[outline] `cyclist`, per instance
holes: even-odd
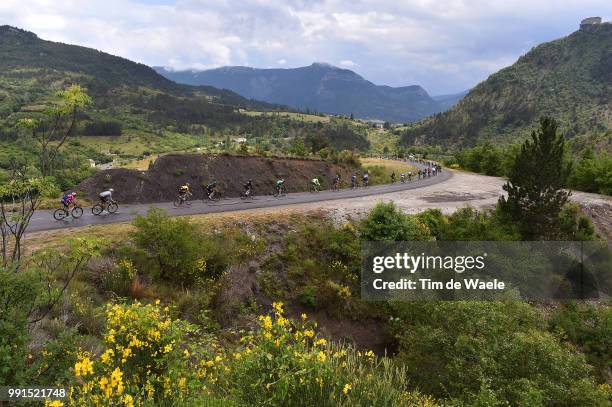
[[[400,174],[400,179],[401,183],[405,183],[405,179],[406,175],[403,173]]]
[[[62,205],[63,203],[64,209],[68,209],[68,208],[76,199],[76,192],[71,192],[73,193],[68,193],[63,196],[61,200]]]
[[[314,190],[318,192],[320,190],[321,186],[320,181],[316,177],[311,180],[311,186],[313,189]]]
[[[367,187],[369,182],[369,173],[367,170],[363,175],[363,181],[364,187]]]
[[[253,185],[252,186],[252,181],[250,178],[243,186],[244,190],[244,194],[245,196],[249,196],[251,194]]]
[[[179,187],[179,197],[183,200],[184,200],[189,196],[191,195],[190,189],[190,185],[189,183],[185,183],[185,184]]]
[[[112,199],[112,194],[114,191],[115,190],[111,188],[109,189],[104,191],[99,194],[99,199],[101,203],[105,204],[110,201],[110,202],[114,201]]]
[[[341,177],[340,173],[337,173],[335,178],[334,181],[334,188],[337,189],[339,188],[341,181]]]
[[[276,185],[277,192],[280,194],[284,188],[285,179],[283,178],[281,178],[277,180]]]
[[[412,179],[412,173],[410,170],[408,173],[408,179],[410,183]]]
[[[396,175],[394,171],[393,171],[391,175],[391,183],[395,183],[396,181]]]
[[[212,195],[215,190],[216,187],[217,189],[217,181],[213,180],[206,185],[206,195],[209,199],[212,198]]]
[[[352,177],[351,175],[351,188],[355,189],[354,188],[357,186],[357,177],[356,173],[353,173]]]

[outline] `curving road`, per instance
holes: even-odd
[[[228,198],[217,202],[205,203],[201,201],[192,201],[192,205],[175,208],[171,202],[144,204],[120,205],[119,211],[114,214],[106,214],[106,212],[99,216],[92,215],[90,208],[84,208],[84,215],[78,219],[69,218],[57,222],[53,217],[53,210],[38,210],[34,214],[27,232],[36,232],[71,227],[78,227],[97,224],[109,224],[129,221],[138,215],[144,215],[150,207],[165,209],[170,215],[177,216],[224,212],[289,205],[302,204],[379,195],[426,187],[446,181],[453,176],[453,171],[443,170],[439,175],[403,184],[399,183],[370,186],[369,188],[345,189],[337,191],[324,191],[317,193],[302,192],[298,193],[293,193],[281,198],[275,198],[271,196],[255,196],[249,200],[242,200],[238,198]]]

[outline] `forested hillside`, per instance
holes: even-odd
[[[514,64],[492,75],[473,89],[450,111],[436,115],[412,126],[403,134],[403,143],[409,145],[414,143],[449,144],[460,146],[472,145],[483,139],[492,139],[507,142],[526,137],[542,115],[551,115],[559,121],[563,133],[567,138],[582,135],[609,133],[612,128],[612,24],[604,23],[579,30],[564,38],[539,45],[523,56]]]

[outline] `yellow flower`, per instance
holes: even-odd
[[[167,344],[169,345],[165,345],[163,352],[166,353],[168,353],[173,350],[171,349],[173,348],[171,344]]]
[[[328,342],[323,338],[318,339],[315,343],[315,345],[317,345],[322,346],[326,344]]]
[[[365,356],[369,358],[373,358],[374,356],[374,352],[371,350],[370,350],[366,352],[365,355]]]
[[[323,351],[319,351],[317,355],[317,359],[322,362],[324,362],[326,360],[326,356],[324,352]]]
[[[310,338],[314,336],[314,331],[310,329],[309,330],[305,330],[304,332],[304,336],[309,337],[310,337]]]
[[[288,320],[282,316],[278,318],[277,321],[278,326],[282,327],[286,327],[284,326],[288,325]]]
[[[344,385],[343,392],[346,396],[348,393],[352,388],[352,386],[348,383]]]
[[[264,316],[260,316],[259,319],[262,323],[262,326],[264,330],[270,330],[272,327],[272,320],[270,316],[268,315]]]
[[[80,362],[76,362],[74,367],[75,369],[75,374],[77,377],[82,376],[86,376],[89,374],[93,374],[93,365],[92,361],[88,358],[86,357]]]
[[[302,313],[301,316],[301,318],[304,322],[307,318],[307,314],[306,313]]]
[[[283,307],[283,303],[281,302],[274,302],[273,305],[274,310],[277,315],[277,316],[281,316],[284,312]]]
[[[182,377],[179,380],[178,384],[179,388],[184,389],[185,389],[186,385],[186,379]]]
[[[64,405],[64,403],[63,402],[59,400],[55,400],[51,401],[50,400],[46,400],[45,403],[45,407],[63,407]]]
[[[127,407],[134,407],[134,401],[132,396],[128,394],[126,394],[123,398],[123,404]]]
[[[241,354],[239,353],[235,353],[235,355],[234,355],[236,360],[242,359],[241,358]]]
[[[320,387],[323,387],[323,379],[319,377],[318,376],[315,380],[317,384],[319,384]]]
[[[101,355],[101,359],[103,363],[108,364],[112,356],[114,356],[114,352],[112,349],[108,349]]]
[[[111,374],[111,387],[116,389],[117,394],[122,394],[124,388],[123,384],[122,379],[123,374],[119,368],[115,368],[115,369]]]

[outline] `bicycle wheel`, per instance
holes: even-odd
[[[96,216],[100,215],[103,211],[104,210],[101,204],[98,203],[93,206],[91,210],[93,215]]]
[[[65,210],[61,208],[54,211],[53,216],[57,221],[62,220],[66,217],[68,216],[68,212]]]
[[[183,201],[181,198],[182,197],[177,197],[174,201],[173,203],[175,207],[178,207],[182,205]]]
[[[108,204],[107,211],[110,213],[115,213],[118,209],[119,208],[117,203],[116,202],[112,202]]]
[[[83,215],[83,210],[80,206],[76,206],[72,209],[71,214],[74,219],[79,218]]]
[[[219,201],[221,199],[221,195],[220,192],[217,192],[213,193],[213,194],[211,198],[212,201]]]

